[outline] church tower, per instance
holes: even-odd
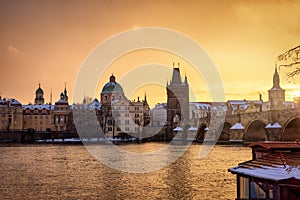
[[[268,89],[268,94],[270,105],[270,109],[277,109],[283,106],[283,102],[285,102],[285,90],[280,87],[280,78],[277,70],[277,66],[275,66],[275,72],[273,76],[273,86],[269,91]]]
[[[40,84],[39,82],[39,86],[37,90],[36,91],[36,96],[35,101],[34,101],[36,105],[40,105],[44,104],[44,96],[43,98],[44,94],[44,91],[41,89]]]
[[[178,63],[178,67],[174,67],[174,62],[173,65],[173,71],[172,78],[169,84],[167,82],[167,88],[166,86],[167,92],[167,125],[173,130],[176,126],[180,126],[180,121],[185,121],[189,119],[189,87],[186,75],[184,81],[182,81],[180,71],[180,63]]]

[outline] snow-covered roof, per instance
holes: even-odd
[[[39,105],[34,105],[28,104],[30,105],[24,105],[22,106],[23,110],[28,109],[32,110],[36,109],[40,110],[45,109],[50,110],[54,109],[54,105],[47,104]]]
[[[190,131],[195,131],[199,130],[195,127],[191,127],[186,130]]]
[[[0,98],[0,104],[9,104],[10,102],[10,105],[16,106],[20,106],[21,104],[19,101],[13,98],[7,98],[9,99],[3,98],[5,99]]]
[[[172,130],[174,131],[182,131],[184,130],[180,127],[177,127]]]
[[[295,179],[300,180],[300,152],[281,152],[279,153],[273,153],[263,157],[252,160],[242,163],[235,167],[229,169],[229,171],[235,174],[241,174],[249,176],[258,178],[278,181],[288,179]]]
[[[270,123],[265,127],[266,129],[277,128],[282,128],[282,126],[277,122],[275,122],[272,126]]]
[[[237,122],[238,123],[236,123],[229,129],[232,130],[240,130],[245,129],[243,125],[242,124]]]
[[[69,103],[63,99],[59,99],[56,103]]]
[[[265,126],[266,129],[271,128],[272,128],[272,125],[270,123]]]
[[[166,105],[168,104],[164,103],[158,103],[154,105],[156,106],[152,109],[157,109],[166,108]]]
[[[12,99],[11,102],[13,105],[21,105],[21,104],[18,100],[14,99]]]
[[[200,103],[196,103],[195,106],[197,109],[204,110],[209,110],[211,106],[210,104]]]
[[[282,126],[277,122],[275,122],[272,126],[272,128],[281,128]]]
[[[101,109],[101,103],[96,99],[95,99],[89,104],[88,105],[89,109]]]

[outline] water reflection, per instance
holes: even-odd
[[[22,146],[0,147],[0,199],[48,199],[235,199],[235,177],[226,171],[228,168],[234,166],[238,163],[250,159],[251,155],[251,149],[243,147],[216,146],[209,156],[201,160],[198,156],[200,145],[192,145],[188,151],[174,163],[160,170],[147,173],[128,173],[122,172],[109,168],[98,161],[88,153],[84,146],[76,145],[32,145]],[[155,150],[165,144],[147,143],[136,145],[124,145],[122,148],[141,152]]]

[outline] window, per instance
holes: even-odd
[[[135,113],[135,117],[139,117],[139,113]]]
[[[135,110],[139,110],[139,107],[135,107]]]
[[[125,131],[129,131],[129,127],[125,127]]]
[[[112,131],[112,127],[108,127],[108,131]]]
[[[129,113],[125,113],[125,117],[129,117]]]
[[[125,110],[129,110],[129,107],[125,107]]]
[[[107,96],[104,96],[105,101],[107,101]]]
[[[129,120],[125,120],[125,124],[129,124]]]

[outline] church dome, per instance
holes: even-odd
[[[101,93],[123,93],[123,89],[121,85],[115,81],[115,77],[113,74],[110,78],[110,81],[104,85],[104,86]]]
[[[43,94],[44,92],[41,88],[39,83],[39,87],[36,91],[36,94],[39,93]]]

